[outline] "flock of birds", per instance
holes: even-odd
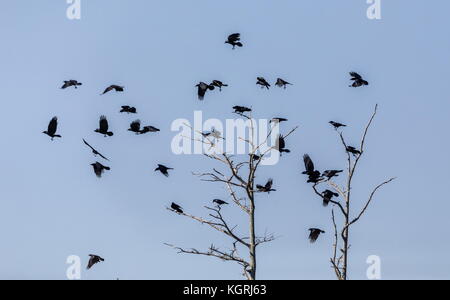
[[[316,184],[324,180],[330,180],[344,171],[340,170],[327,170],[323,172],[316,170],[314,164],[309,155],[304,155],[304,162],[306,170],[302,173],[308,176],[307,182]],[[207,92],[217,89],[221,90],[229,85],[218,80],[214,80],[209,84],[201,82],[195,86],[198,88],[198,99],[203,101]],[[139,135],[158,132],[161,130],[153,126],[141,126],[140,120],[135,120],[130,125],[129,131]],[[57,134],[58,124],[58,119],[55,115],[50,121],[47,130],[42,132],[52,139],[57,138],[62,138],[61,134]],[[111,137],[115,134],[109,130],[109,126],[107,118],[102,115],[99,120],[99,128],[93,131],[107,137]],[[355,72],[350,72],[351,80],[354,82],[349,86],[354,88],[365,86],[369,84],[362,76]],[[233,50],[237,47],[244,47],[239,33],[230,34],[225,43],[231,45]],[[105,171],[109,171],[112,169],[97,161],[91,164],[96,176],[100,178]],[[273,179],[269,179],[264,185],[256,185],[257,192],[264,193],[268,193],[277,191],[273,187]],[[280,153],[290,153],[290,150],[286,148],[285,138],[280,134],[277,139],[276,147]],[[338,197],[339,195],[329,190],[322,191],[323,205],[327,206],[334,197]],[[104,258],[90,253],[87,269],[91,269],[96,264],[104,261]],[[309,240],[314,243],[324,231],[317,228],[310,228]],[[83,84],[75,80],[66,80],[61,89],[73,88],[77,89]],[[104,95],[113,91],[120,93],[126,89],[122,86],[116,85],[109,85],[101,95]],[[234,113],[244,116],[253,109],[243,106],[233,106]],[[83,143],[91,150],[95,157],[99,156],[106,161],[110,160],[98,151],[83,138]],[[165,176],[169,177],[169,171],[174,169],[159,163],[154,171],[158,171]],[[257,84],[263,89],[271,89],[271,84],[263,77],[257,77]],[[125,105],[121,107],[120,113],[137,114],[137,108]],[[285,89],[292,84],[279,77],[275,82],[275,86]],[[170,207],[177,213],[184,214],[183,208],[176,203],[172,203]],[[346,150],[355,156],[362,154],[358,149],[348,146]],[[337,130],[347,125],[332,121],[329,123]],[[214,199],[213,203],[220,206],[229,204],[221,199]],[[279,123],[288,121],[286,118],[272,118],[271,122],[277,122]],[[214,131],[201,134],[205,137],[218,134]],[[254,160],[261,160],[260,156],[254,155]]]

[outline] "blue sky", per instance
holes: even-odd
[[[381,190],[366,216],[351,230],[351,279],[365,279],[368,255],[380,255],[383,279],[448,279],[450,274],[449,203],[446,191],[449,181],[448,135],[450,42],[443,28],[448,28],[449,1],[382,1],[382,21],[367,20],[365,1],[232,0],[224,2],[200,0],[130,1],[108,0],[82,1],[82,18],[78,22],[66,19],[66,0],[17,1],[5,2],[0,9],[1,59],[2,139],[0,205],[0,279],[65,279],[67,256],[76,254],[82,257],[85,264],[89,253],[101,254],[107,261],[81,276],[85,279],[240,279],[240,267],[208,258],[179,255],[162,244],[167,242],[186,247],[206,248],[213,242],[220,247],[228,245],[222,236],[196,223],[168,212],[164,207],[174,200],[191,213],[204,214],[202,207],[215,198],[227,198],[226,190],[220,186],[201,182],[191,172],[208,170],[218,165],[199,156],[177,156],[172,154],[169,143],[176,133],[170,131],[170,123],[177,118],[192,119],[194,110],[202,110],[205,118],[232,119],[231,107],[235,105],[253,106],[256,118],[287,117],[289,128],[300,124],[300,129],[287,142],[293,153],[284,157],[278,165],[263,168],[257,179],[274,178],[278,192],[258,198],[258,230],[274,232],[281,238],[259,249],[259,279],[334,279],[329,263],[332,243],[330,209],[323,208],[302,175],[301,155],[309,152],[319,168],[345,168],[345,157],[336,135],[326,122],[336,120],[350,125],[345,131],[348,141],[356,144],[376,102],[381,107],[369,136],[366,154],[355,182],[354,207],[362,206],[371,188],[394,175],[399,180]],[[117,113],[124,103],[137,106],[141,121],[162,128],[160,134],[137,137],[125,130],[134,117]],[[81,142],[83,137],[111,159],[112,171],[99,180],[88,165],[96,160]],[[204,102],[197,101],[195,83],[219,78],[231,85],[221,93],[210,93]],[[295,84],[288,89],[260,90],[255,84],[256,76],[264,76],[272,81],[280,76]],[[41,133],[54,115],[59,116],[62,139],[52,142]],[[372,83],[368,88],[350,89],[347,71],[359,71]],[[109,118],[114,137],[106,139],[94,133],[102,113]],[[223,43],[227,34],[241,32],[246,47],[233,51]],[[306,240],[309,227],[322,227],[328,232],[313,246]],[[127,86],[125,93],[99,96],[105,87],[113,83]],[[152,171],[159,162],[176,168],[168,179]],[[85,84],[78,90],[60,90],[63,80],[78,79]],[[230,208],[229,214],[234,218],[239,214]]]

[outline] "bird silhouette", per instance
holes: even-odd
[[[363,154],[362,153],[361,151],[356,149],[356,148],[351,146],[347,146],[346,151],[352,154],[356,157],[359,155]]]
[[[95,156],[99,155],[101,157],[104,159],[109,161],[109,159],[104,156],[90,145],[84,138],[83,140],[84,144],[88,146],[92,151],[92,152],[94,155]]]
[[[286,89],[287,87],[287,85],[292,85],[292,84],[280,78],[278,78],[275,84],[277,86],[281,88],[282,88]]]
[[[121,108],[122,108],[120,112],[122,113],[126,113],[131,114],[129,113],[136,114],[137,112],[137,111],[135,107],[125,106],[121,106]]]
[[[140,130],[139,134],[145,134],[151,132],[158,132],[161,130],[157,128],[152,126],[146,126],[141,130]]]
[[[346,127],[347,125],[332,121],[330,121],[329,124],[331,124],[336,130],[340,128],[341,127]]]
[[[99,122],[99,129],[96,129],[95,132],[102,134],[106,137],[107,136],[111,137],[112,135],[113,137],[113,132],[108,131],[109,129],[109,125],[106,117],[105,116],[101,116]]]
[[[206,84],[207,83],[201,82],[195,86],[198,88],[198,99],[202,101],[203,100],[204,100],[205,95],[208,90],[212,90],[211,91],[215,89],[215,86]]]
[[[340,172],[341,173],[344,171],[342,170],[327,170],[325,171],[324,171],[322,175],[323,177],[327,177],[328,179],[329,180],[333,178],[334,177],[338,177]]]
[[[140,133],[141,129],[141,125],[140,120],[136,120],[134,121],[130,124],[130,128],[127,130],[133,132],[137,135]]]
[[[276,142],[275,148],[280,152],[280,154],[284,153],[288,153],[292,152],[288,149],[286,149],[286,147],[285,138],[280,134],[277,139]]]
[[[323,200],[323,205],[324,207],[328,206],[329,202],[331,201],[333,197],[339,197],[339,194],[336,193],[327,189],[328,190],[326,190],[322,192]]]
[[[56,138],[60,138],[62,137],[61,135],[57,135],[56,133],[58,125],[58,119],[55,115],[55,117],[53,117],[49,123],[47,131],[43,131],[44,135],[45,134],[52,138],[50,139],[53,140],[56,136]]]
[[[272,118],[269,123],[279,123],[286,122],[289,120],[284,118],[274,117],[276,118]]]
[[[236,111],[233,112],[240,115],[242,115],[246,112],[251,112],[252,110],[252,109],[242,106],[235,106],[232,108]]]
[[[182,214],[184,213],[182,207],[175,203],[172,203],[171,206],[171,208],[177,212],[178,214]]]
[[[351,79],[353,82],[351,86],[349,87],[355,87],[355,88],[363,86],[368,86],[369,84],[367,81],[362,78],[362,76],[355,72],[350,72]]]
[[[213,202],[214,203],[218,205],[219,206],[226,205],[230,204],[220,199],[214,199]]]
[[[310,231],[309,239],[311,243],[315,243],[321,234],[325,234],[325,231],[316,228],[312,228],[308,230]]]
[[[261,85],[261,88],[265,88],[270,89],[271,85],[264,79],[266,78],[261,77],[257,77],[257,83],[255,84],[260,85]]]
[[[124,92],[124,88],[125,87],[116,85],[112,85],[108,87],[107,87],[102,94],[103,95],[110,92],[114,90],[114,91],[119,92]]]
[[[212,86],[219,88],[219,91],[223,90],[222,89],[222,87],[228,87],[228,84],[224,84],[224,83],[218,80],[213,80],[211,84],[209,85]]]
[[[105,260],[101,257],[97,255],[90,254],[89,257],[90,255],[90,257],[87,268],[88,270],[90,269],[96,264],[104,261]]]
[[[64,85],[60,88],[63,89],[65,89],[73,86],[76,90],[80,85],[81,87],[82,83],[80,83],[76,80],[67,80],[69,81],[64,81]]]
[[[105,166],[98,162],[94,163],[90,165],[93,167],[95,173],[98,178],[102,178],[101,177],[105,170],[110,170],[110,167]]]
[[[232,49],[234,50],[236,46],[239,47],[243,47],[243,45],[240,41],[240,33],[235,33],[230,35],[229,35],[225,43],[228,44],[232,45]]]
[[[155,172],[158,171],[164,175],[164,176],[169,177],[169,172],[167,171],[172,170],[174,169],[172,168],[170,168],[166,166],[159,164],[158,163],[158,167],[154,170]]]
[[[274,189],[272,189],[273,183],[273,179],[269,179],[265,185],[264,186],[260,185],[256,185],[256,187],[259,193],[260,192],[265,193],[269,193],[273,191],[277,191]]]
[[[312,160],[308,154],[305,154],[303,157],[304,164],[305,166],[305,171],[301,173],[309,176],[308,183],[315,183],[319,182],[322,178],[321,179],[321,174],[319,171],[315,170],[315,168],[314,164]]]

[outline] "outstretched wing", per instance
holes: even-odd
[[[102,93],[105,94],[113,90],[113,86],[109,86],[111,87],[106,88],[104,92]]]
[[[282,135],[279,135],[278,140],[278,144],[279,148],[277,149],[284,149],[286,146],[284,138]]]
[[[265,189],[270,190],[272,187],[273,183],[273,179],[269,179],[265,186]]]
[[[87,142],[84,138],[83,140],[84,144],[88,146],[91,150],[95,151],[95,149],[88,143]]]
[[[47,131],[49,135],[53,135],[56,134],[57,128],[57,117],[53,117],[51,121],[49,122],[48,129]]]
[[[228,38],[228,41],[231,42],[236,42],[240,40],[240,33],[233,33],[235,34],[231,34]]]
[[[100,119],[99,126],[100,132],[107,132],[109,128],[108,122],[105,116],[101,116]]]
[[[305,154],[304,157],[303,157],[306,170],[306,172],[314,172],[315,166],[314,168],[314,164],[313,162],[308,154]]]
[[[355,72],[350,72],[350,76],[352,77],[352,80],[358,80],[362,79],[362,76]]]

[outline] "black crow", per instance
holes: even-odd
[[[316,242],[320,235],[325,233],[326,232],[320,229],[315,228],[311,228],[310,230],[309,228],[310,233],[309,238],[310,242],[312,243]]]
[[[347,146],[346,151],[354,155],[355,157],[362,154],[361,151],[357,150],[356,148],[351,146]]]
[[[242,106],[235,106],[232,108],[236,111],[233,112],[241,115],[246,112],[251,112],[252,110],[252,109]]]
[[[254,154],[253,157],[253,161],[259,161],[261,158],[261,156]]]
[[[274,189],[272,189],[273,183],[273,179],[269,179],[267,183],[264,186],[260,185],[256,185],[256,187],[258,190],[258,192],[269,193],[273,191],[277,191]]]
[[[230,204],[220,199],[214,199],[213,202],[214,203],[218,205],[219,206],[223,205],[227,205]]]
[[[287,122],[288,120],[288,119],[276,117],[277,118],[272,118],[269,123],[273,123],[272,122],[276,123]]]
[[[124,87],[116,85],[112,85],[108,87],[107,87],[103,93],[101,94],[103,95],[111,91],[115,90],[117,92],[122,92],[124,91]]]
[[[280,78],[278,78],[275,84],[277,86],[281,88],[281,87],[285,89],[287,88],[287,85],[292,85],[292,84]]]
[[[64,81],[64,85],[60,88],[63,89],[65,89],[73,86],[76,90],[80,85],[81,87],[82,83],[80,83],[76,80],[67,80],[69,81]]]
[[[349,87],[355,87],[355,88],[363,86],[366,86],[370,84],[362,78],[362,76],[355,72],[350,72],[351,80],[354,81],[352,85]]]
[[[90,257],[87,268],[88,270],[90,269],[96,264],[104,261],[105,260],[101,257],[96,255],[89,254],[91,255],[89,255]]]
[[[171,205],[171,209],[175,210],[177,213],[182,214],[184,213],[182,209],[182,207],[175,203],[172,203]]]
[[[235,33],[228,36],[227,41],[224,42],[227,43],[233,46],[233,48],[234,50],[236,46],[241,47],[243,47],[243,45],[240,41],[240,33]]]
[[[157,172],[155,171],[160,171],[164,176],[169,177],[169,173],[168,172],[169,170],[173,170],[173,168],[170,168],[160,164],[158,164],[158,167],[153,171]]]
[[[327,170],[325,171],[324,171],[322,175],[323,177],[327,177],[328,179],[329,180],[334,177],[338,177],[340,175],[338,174],[343,172],[343,170]]]
[[[52,141],[55,137],[60,138],[61,138],[61,135],[57,135],[56,133],[58,125],[58,121],[57,117],[53,117],[49,123],[47,131],[43,131],[43,133],[51,137],[51,139]]]
[[[127,130],[135,133],[135,134],[139,134],[141,130],[140,128],[141,124],[140,125],[140,120],[136,120],[134,121],[130,124],[130,128]]]
[[[212,85],[209,85],[203,82],[201,82],[195,86],[198,88],[198,99],[200,100],[204,100],[204,97],[206,93],[206,91],[211,90],[211,91],[215,89],[216,88]]]
[[[346,127],[347,125],[332,121],[330,121],[329,124],[331,124],[336,130],[341,127]]]
[[[158,132],[161,130],[157,128],[152,126],[145,126],[140,132],[140,134],[145,134],[149,132]]]
[[[98,162],[91,164],[97,177],[101,178],[102,175],[105,170],[110,170],[110,167],[105,166]]]
[[[120,107],[122,108],[120,112],[121,113],[127,112],[125,113],[131,113],[136,114],[137,112],[136,108],[135,107],[125,106]]]
[[[319,182],[322,178],[321,179],[321,174],[319,171],[315,170],[315,168],[314,164],[312,160],[308,154],[305,154],[303,157],[305,167],[305,171],[301,173],[309,176],[308,183],[315,183]]]
[[[333,197],[339,197],[339,194],[336,193],[327,189],[323,193],[322,191],[323,201],[323,205],[324,207],[328,206],[329,202],[331,201]]]
[[[94,156],[97,156],[98,155],[104,159],[109,161],[109,159],[104,156],[95,149],[87,142],[85,142],[87,141],[83,139],[84,144],[88,146],[92,151],[92,154],[93,152]]]
[[[213,82],[209,85],[212,86],[219,88],[219,91],[223,90],[222,89],[222,87],[228,87],[228,84],[224,84],[224,83],[218,80],[213,80]]]
[[[286,145],[284,137],[281,135],[279,135],[277,139],[275,148],[280,152],[280,154],[285,153],[289,153],[292,152],[288,149],[286,149]]]
[[[102,134],[106,137],[107,136],[111,137],[112,135],[113,137],[113,132],[108,131],[109,127],[108,121],[107,120],[105,116],[101,116],[99,122],[99,129],[96,129],[95,132]]]
[[[268,89],[269,89],[271,85],[264,79],[266,78],[261,77],[257,77],[257,83],[255,84],[260,85],[261,85],[261,88],[265,88],[264,87]]]

